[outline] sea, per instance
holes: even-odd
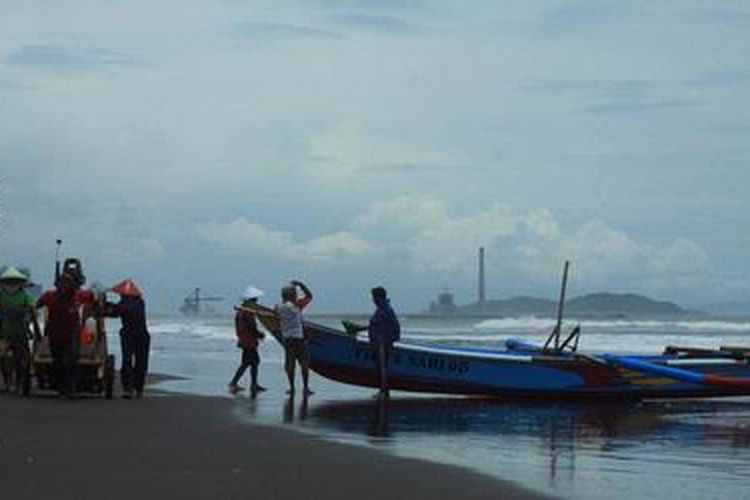
[[[313,374],[310,381],[315,394],[307,400],[287,398],[282,349],[270,335],[261,344],[260,382],[269,389],[253,399],[246,392],[230,396],[226,386],[239,361],[240,353],[235,344],[232,316],[204,318],[156,317],[149,319],[152,338],[151,371],[175,376],[156,386],[166,391],[217,396],[234,399],[233,414],[241,422],[281,427],[324,439],[378,450],[383,453],[461,466],[561,498],[678,498],[683,499],[750,498],[750,398],[699,400],[660,400],[634,403],[528,403],[464,397],[451,397],[395,392],[387,404],[373,399],[373,390],[333,382]],[[708,320],[692,321],[582,321],[581,351],[660,353],[666,345],[716,348],[721,345],[750,346],[750,320]],[[404,319],[402,339],[425,344],[501,347],[509,336],[542,343],[554,326],[554,320],[532,318],[498,319]],[[315,320],[337,327],[335,318]],[[112,336],[118,325],[112,324],[109,329]],[[565,332],[575,325],[567,322]]]

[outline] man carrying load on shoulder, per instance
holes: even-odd
[[[39,333],[35,315],[34,302],[24,289],[27,283],[27,276],[14,267],[7,267],[0,276],[0,314],[3,318],[0,328],[0,360],[4,382],[4,388],[6,392],[14,385],[20,393],[23,389],[24,385],[27,381],[30,358],[29,342],[30,332],[30,323],[34,328],[34,333],[38,337]]]
[[[267,389],[258,384],[258,369],[260,362],[258,351],[259,340],[263,339],[263,334],[258,328],[255,316],[250,309],[264,293],[255,287],[250,286],[244,291],[242,306],[238,308],[235,317],[235,331],[237,338],[237,345],[242,351],[241,363],[229,384],[229,391],[234,394],[242,390],[238,383],[246,370],[250,367],[251,379],[250,393],[253,397],[259,392],[265,391]]]
[[[314,393],[309,387],[309,348],[303,325],[302,311],[309,305],[313,298],[312,293],[308,287],[300,281],[295,280],[281,289],[282,304],[276,307],[279,318],[281,335],[285,343],[285,369],[289,383],[288,395],[293,396],[295,392],[295,367],[298,362],[302,371],[303,389],[303,395],[306,397]],[[297,287],[303,292],[304,296],[298,299]]]

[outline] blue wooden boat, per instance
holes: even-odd
[[[658,398],[688,398],[750,395],[750,348],[723,348],[715,350],[669,347],[661,354],[624,356],[608,353],[580,354],[570,341],[554,346],[538,346],[511,339],[506,342],[505,349],[489,349],[397,342],[389,357],[389,387],[394,390],[478,396],[551,400],[567,399],[590,400],[624,400]],[[321,376],[344,383],[376,388],[374,351],[365,337],[306,320],[305,327],[310,347],[310,368]],[[264,326],[278,338],[278,324],[273,310],[258,306],[253,308]],[[577,338],[581,331],[574,331],[570,339]]]
[[[619,355],[611,353],[584,354],[577,351],[581,328],[576,327],[563,340],[561,328],[569,263],[565,262],[556,325],[544,345],[538,346],[510,339],[503,350],[396,342],[389,355],[388,386],[394,390],[478,396],[551,400],[556,399],[596,399],[604,401],[661,398],[720,397],[750,395],[750,348],[724,347],[714,350],[676,347],[667,347],[662,354]],[[310,368],[320,375],[339,382],[378,388],[375,372],[375,353],[368,341],[357,334],[361,327],[343,322],[343,331],[306,320],[305,330],[310,346]],[[256,304],[252,310],[279,341],[277,317],[274,310]]]
[[[510,340],[503,350],[421,345],[404,342],[394,344],[389,363],[389,386],[395,390],[521,398],[556,399],[626,399],[704,397],[750,395],[750,367],[747,362],[747,352],[732,350],[707,352],[673,349],[667,354],[656,355],[620,356],[611,354],[585,355],[574,352],[556,352]],[[345,383],[373,387],[377,387],[374,368],[374,353],[368,341],[309,321],[306,325],[310,344],[311,368],[322,376]]]

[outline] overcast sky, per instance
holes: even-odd
[[[108,283],[132,275],[158,309],[173,308],[194,285],[231,299],[248,283],[269,291],[273,302],[279,286],[292,277],[307,279],[318,295],[316,310],[367,310],[370,286],[385,285],[399,310],[420,310],[442,289],[451,289],[462,304],[476,299],[476,248],[487,246],[488,296],[556,295],[563,260],[572,260],[571,295],[597,291],[632,291],[689,305],[746,299],[750,293],[750,4],[740,0],[519,1],[199,1],[57,2],[0,0],[0,262],[32,266],[38,280],[49,286],[56,237],[65,239],[65,252],[83,257],[89,277]]]

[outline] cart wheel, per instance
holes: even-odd
[[[114,368],[115,360],[114,355],[108,355],[106,359],[105,367],[104,380],[105,397],[108,399],[112,399],[113,395],[114,377]]]

